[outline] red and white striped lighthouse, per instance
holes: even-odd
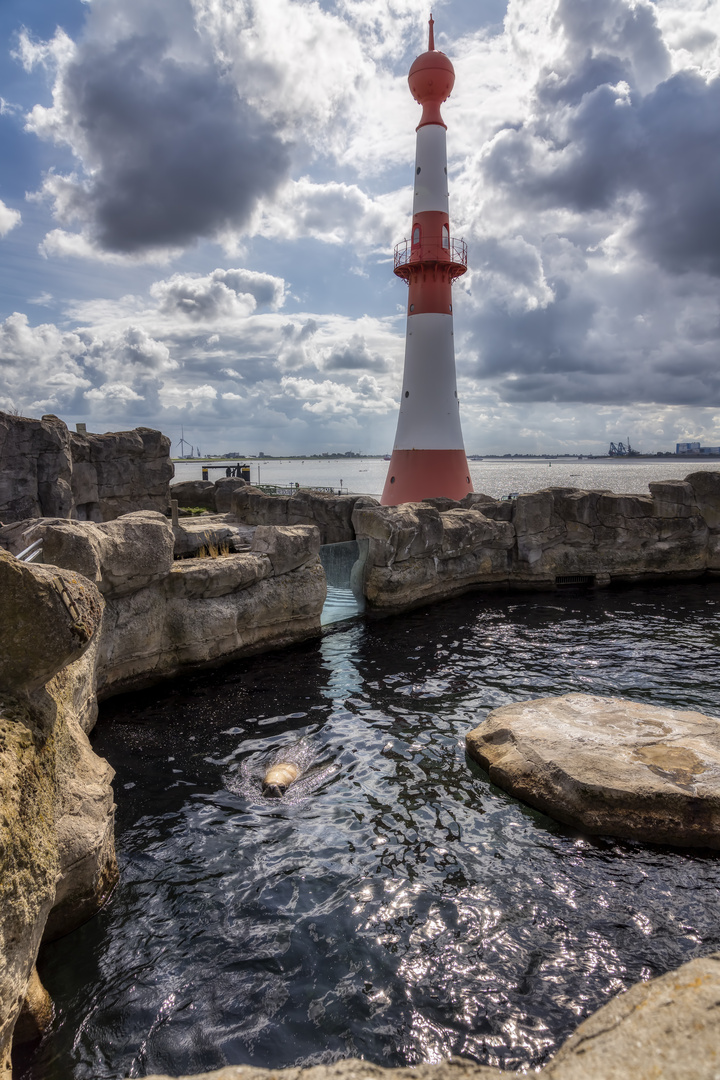
[[[413,97],[424,107],[417,133],[412,236],[395,247],[394,272],[409,284],[405,358],[400,408],[394,446],[381,503],[388,506],[438,495],[459,499],[473,490],[463,443],[456,382],[452,303],[452,282],[467,270],[466,243],[450,237],[446,148],[446,128],[439,107],[450,95],[456,77],[449,57],[434,48],[433,17],[429,20],[429,48],[412,63],[408,80]]]

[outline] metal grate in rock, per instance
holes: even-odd
[[[588,588],[593,586],[595,582],[595,575],[562,575],[555,578],[555,587],[583,587]]]

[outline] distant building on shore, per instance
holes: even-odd
[[[676,444],[676,455],[687,455],[720,456],[720,446],[714,447],[702,447],[699,442],[685,442]]]

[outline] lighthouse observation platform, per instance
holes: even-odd
[[[452,281],[467,272],[467,243],[462,239],[451,237],[445,239],[445,247],[440,236],[428,236],[419,244],[412,244],[411,239],[406,239],[396,245],[394,251],[394,273],[408,283],[413,273],[434,266],[442,266],[445,272]]]

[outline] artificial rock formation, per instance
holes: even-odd
[[[183,518],[174,529],[174,552],[176,558],[195,557],[204,551],[204,554],[241,552],[249,549],[255,529],[251,526],[240,524],[230,515],[207,513],[198,517]]]
[[[234,491],[231,498],[231,513],[241,522],[248,525],[314,525],[320,530],[321,544],[339,543],[355,539],[355,531],[352,520],[354,510],[359,506],[378,506],[377,501],[367,496],[350,495],[338,496],[306,490],[298,490],[294,496],[268,495],[250,486]]]
[[[7,524],[29,518],[52,517],[108,521],[132,510],[152,510],[166,512],[169,508],[169,483],[175,471],[170,457],[170,440],[157,431],[143,428],[128,432],[97,434],[78,434],[69,432],[67,426],[56,416],[48,415],[39,420],[24,418],[0,412],[0,522]]]
[[[211,512],[226,514],[230,512],[234,492],[246,486],[246,481],[238,477],[223,477],[214,482],[202,480],[181,481],[171,486],[170,491],[171,498],[177,500],[179,508],[203,508]]]
[[[86,434],[70,433],[72,460],[71,484],[75,508],[74,516],[81,520],[108,521],[130,512],[144,510],[166,513],[169,508],[169,485],[174,473],[174,466],[170,458],[170,439],[159,431],[147,428],[139,428],[132,431],[101,434]]]
[[[141,510],[103,524],[55,519],[26,523],[7,529],[17,550],[32,537],[42,537],[44,561],[72,571],[94,583],[105,601],[94,672],[100,696],[147,685],[189,667],[218,663],[265,648],[279,647],[319,632],[326,585],[318,554],[320,543],[318,530],[312,526],[244,528],[236,525],[189,523],[175,529],[163,514]],[[219,553],[214,542],[244,549],[237,553],[214,557],[174,559],[174,554],[187,554],[203,545]],[[23,566],[6,554],[9,565]]]
[[[591,834],[606,834],[680,846],[720,848],[720,720],[697,713],[584,694],[570,694],[509,704],[492,711],[485,722],[466,735],[467,753],[488,771],[491,782],[559,821]]]
[[[717,1080],[720,1037],[720,952],[684,964],[679,969],[645,983],[638,983],[606,1004],[584,1021],[544,1068],[535,1075],[547,1080]],[[519,1080],[529,1074],[481,1066],[457,1057],[438,1064],[426,1064],[411,1068],[385,1068],[362,1060],[350,1059],[323,1066],[269,1070],[245,1066],[232,1066],[208,1073],[198,1074],[191,1080],[492,1080]],[[154,1076],[147,1080],[170,1080],[169,1076]]]
[[[369,541],[364,587],[368,604],[376,610],[395,610],[461,593],[474,586],[503,585],[507,582],[514,538],[512,527],[506,522],[492,520],[477,510],[458,508],[441,513],[430,503],[411,503],[393,507],[358,507],[352,518],[357,538]]]
[[[602,587],[614,582],[660,581],[720,572],[720,472],[696,472],[681,481],[650,483],[650,495],[626,495],[569,488],[552,488],[501,501],[476,493],[455,504],[446,499],[433,499],[391,507],[357,504],[351,517],[356,537],[370,541],[364,584],[368,606],[380,611],[396,611],[477,588],[554,589],[558,583],[574,579]]]
[[[320,631],[320,617],[326,594],[325,578],[317,555],[299,552],[294,569],[275,571],[268,549],[221,557],[178,561],[163,580],[118,599],[107,597],[98,668],[98,691],[102,697],[147,685],[189,668],[218,664],[240,656],[297,642]]]
[[[70,517],[73,506],[72,481],[72,457],[67,426],[55,416],[47,416],[40,420],[21,418],[0,412],[0,522],[6,523],[32,517],[45,516]]]
[[[318,553],[321,539],[315,527],[262,527],[244,552],[219,558],[172,559],[176,538],[169,520],[163,514],[141,511],[104,524],[55,518],[8,528],[16,545],[25,544],[24,525],[43,539],[44,565],[27,564],[0,549],[0,785],[0,1052],[0,1073],[8,1068],[13,1029],[20,1016],[19,1040],[35,1037],[49,1020],[51,1009],[34,967],[40,942],[69,932],[95,913],[111,891],[117,878],[113,836],[112,768],[92,752],[87,736],[96,719],[98,697],[149,684],[189,667],[220,663],[238,656],[295,642],[318,632],[326,588]]]
[[[50,1010],[34,966],[43,935],[71,930],[101,907],[117,878],[113,841],[112,769],[93,754],[84,731],[94,721],[94,653],[102,616],[102,599],[93,584],[73,572],[53,567],[31,567],[0,551],[0,593],[4,618],[0,622],[0,937],[0,1072],[8,1070],[11,1039],[24,1001],[20,1037],[29,1038],[49,1020]]]

